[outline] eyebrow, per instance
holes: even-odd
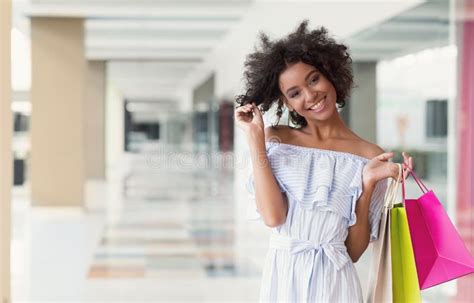
[[[315,69],[311,71],[305,76],[305,80],[306,82],[308,78],[313,74],[318,72],[319,71]],[[298,87],[296,86],[294,86],[292,87],[288,89],[287,88],[286,94],[287,94],[292,90]]]

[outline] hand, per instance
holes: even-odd
[[[372,159],[364,166],[363,173],[363,183],[364,187],[369,188],[374,188],[377,182],[386,178],[391,177],[397,181],[399,174],[399,164],[395,163],[389,162],[389,159],[393,158],[394,154],[393,152],[388,152],[379,155]]]
[[[409,156],[409,154],[405,152],[402,152],[402,153],[404,159],[404,163],[403,172],[405,180],[408,178],[409,174],[409,172],[413,170],[413,160],[411,156]]]
[[[264,124],[262,115],[258,107],[254,103],[249,103],[245,105],[238,107],[235,112],[235,119],[237,126],[243,130],[247,135],[252,132],[261,132],[263,135],[264,129]]]

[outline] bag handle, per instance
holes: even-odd
[[[393,201],[395,200],[398,189],[400,183],[400,179],[403,179],[403,175],[402,168],[401,164],[397,164],[399,168],[399,173],[396,182],[394,179],[390,179],[391,183],[390,183],[386,194],[385,201],[386,201],[384,206],[387,208],[392,208],[394,203]]]
[[[403,175],[402,179],[401,184],[402,182],[402,204],[404,208],[405,206],[405,198],[406,194],[405,185],[405,178]],[[402,166],[399,163],[400,167]],[[404,164],[403,164],[404,166],[406,165]]]
[[[419,179],[413,170],[408,167],[404,162],[403,164],[403,168],[408,170],[409,172],[413,177],[413,178],[424,194],[428,192],[429,191],[425,184]]]

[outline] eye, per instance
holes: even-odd
[[[310,83],[313,84],[317,83],[319,79],[319,75],[315,75],[317,76],[313,76],[310,80]]]
[[[299,92],[297,91],[292,93],[288,96],[291,98],[294,98],[298,96],[299,94]]]

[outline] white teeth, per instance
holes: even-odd
[[[318,109],[322,106],[322,102],[323,103],[325,99],[324,99],[321,101],[309,108],[310,110],[314,110]]]

